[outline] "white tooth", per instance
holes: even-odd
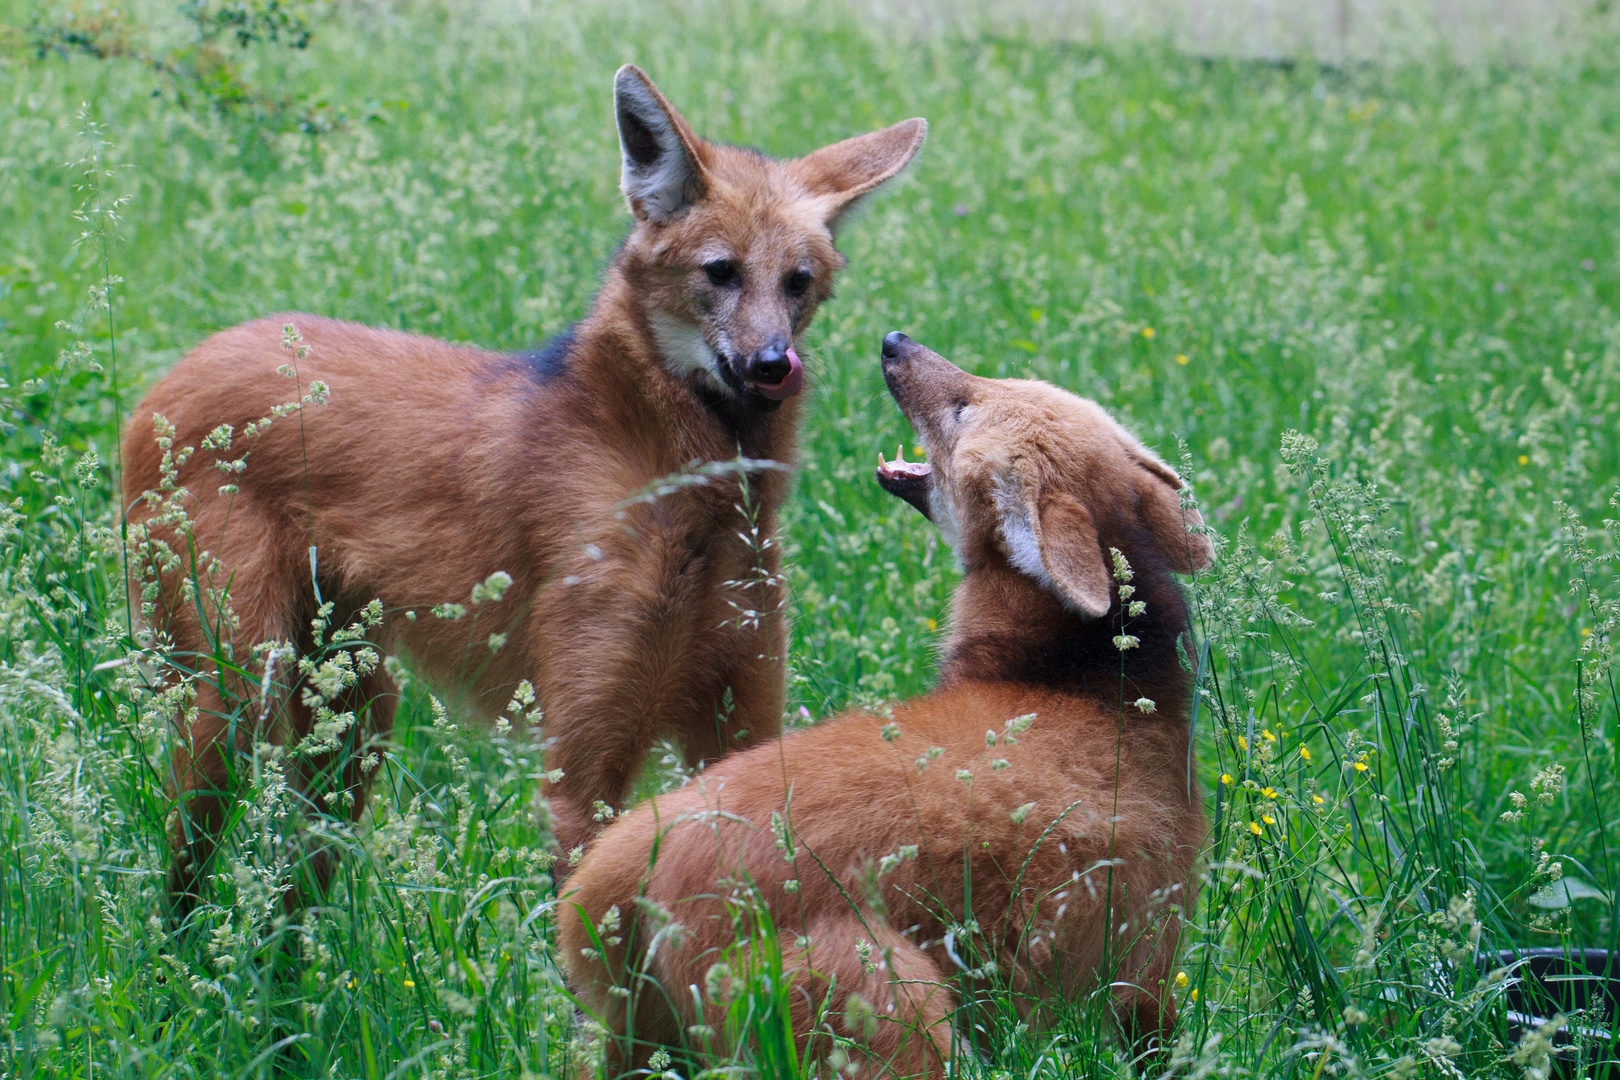
[[[900,444],[897,448],[896,464],[902,465],[906,464],[903,454],[903,444]]]
[[[880,449],[878,452],[879,463],[880,463],[879,467],[882,468],[886,467],[888,463],[885,459],[883,454]]]

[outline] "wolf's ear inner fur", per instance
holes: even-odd
[[[623,159],[621,187],[636,219],[659,223],[670,221],[703,195],[707,187],[697,142],[684,120],[641,70],[628,64],[618,70],[614,85],[614,102]]]
[[[833,229],[861,198],[902,171],[920,149],[926,137],[927,122],[915,117],[881,130],[841,141],[819,149],[794,162],[792,166],[814,199],[821,204],[824,218]]]
[[[1110,581],[1096,526],[1088,510],[1072,496],[1040,492],[1033,484],[1014,481],[998,483],[995,492],[1000,531],[1011,565],[1058,595],[1067,606],[1090,618],[1106,617],[1111,603]]]

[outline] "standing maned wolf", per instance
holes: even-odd
[[[130,575],[146,587],[147,615],[185,664],[196,658],[199,696],[174,767],[179,798],[170,889],[187,906],[242,778],[238,752],[259,741],[309,747],[293,780],[308,795],[359,814],[373,758],[368,746],[391,728],[396,688],[362,641],[317,671],[267,661],[281,642],[305,656],[333,645],[332,631],[358,618],[378,645],[407,653],[427,677],[493,718],[528,680],[542,703],[556,835],[565,852],[591,838],[604,805],[618,806],[655,738],[676,736],[693,764],[776,736],[783,704],[784,638],[772,529],[788,479],[778,470],[726,474],[710,469],[706,484],[656,483],[699,462],[794,459],[803,372],[796,346],[843,264],[833,230],[861,197],[897,174],[920,148],[927,126],[917,118],[786,161],[701,140],[641,71],[628,64],[616,74],[614,99],[623,158],[622,187],[636,222],[585,320],[538,352],[511,356],[312,316],[277,315],[217,333],[179,363],[136,409],[124,437],[126,503],[136,534],[151,537]],[[481,586],[496,571],[510,576],[508,588]],[[218,472],[246,450],[244,470]]]
[[[685,787],[635,808],[603,834],[568,881],[572,891],[559,913],[559,956],[578,998],[608,1029],[606,1077],[644,1069],[658,1046],[685,1048],[698,1068],[735,1053],[735,1040],[771,1037],[733,1025],[742,981],[774,972],[776,942],[798,1059],[848,1055],[864,1075],[943,1077],[952,1051],[953,980],[1006,991],[1023,1014],[1038,1019],[1044,1003],[1103,991],[1138,1052],[1162,1051],[1176,1020],[1170,983],[1181,912],[1192,905],[1192,864],[1205,839],[1205,820],[1189,757],[1191,680],[1177,653],[1190,647],[1187,608],[1172,573],[1201,570],[1213,555],[1197,512],[1180,506],[1181,478],[1093,403],[1041,382],[975,378],[897,332],[883,341],[884,381],[926,447],[929,463],[882,463],[877,477],[883,488],[913,504],[941,529],[963,565],[937,690],[893,709],[892,720],[856,712],[718,762]]]

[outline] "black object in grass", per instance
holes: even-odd
[[[1583,1014],[1554,1033],[1554,1076],[1567,1077],[1583,1076],[1620,1080],[1620,959],[1620,955],[1602,949],[1572,950],[1547,948],[1503,951],[1498,954],[1499,965],[1512,969],[1504,996],[1508,1011],[1509,1035],[1515,1042],[1556,1015]]]

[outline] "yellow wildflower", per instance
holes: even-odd
[[[1305,747],[1300,747],[1300,756],[1304,761],[1309,762],[1311,759],[1311,755],[1309,749]]]
[[[1223,785],[1231,785],[1234,781],[1233,776],[1229,773],[1223,773],[1220,778],[1220,783]]]
[[[1150,326],[1146,326],[1141,331],[1141,336],[1145,339],[1153,339],[1156,333],[1154,328]]]
[[[1185,988],[1189,982],[1189,977],[1185,971],[1179,971],[1175,977],[1175,985],[1179,988]]]
[[[1261,835],[1263,831],[1261,826],[1255,822],[1250,822],[1249,827],[1250,831],[1255,835]]]
[[[1184,366],[1189,363],[1189,359],[1187,355],[1183,354],[1178,354],[1175,358],[1177,364]]]

